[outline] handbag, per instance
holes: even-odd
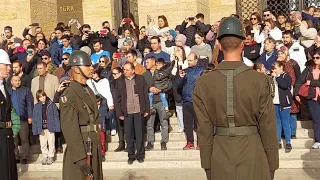
[[[309,88],[310,86],[305,83],[299,88],[298,95],[305,98],[308,97],[309,93]],[[307,80],[308,75],[309,77],[309,71],[306,77],[306,82]]]

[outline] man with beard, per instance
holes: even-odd
[[[28,75],[23,72],[23,68],[21,62],[18,60],[16,60],[12,62],[12,70],[13,74],[9,76],[9,77],[6,84],[6,88],[11,88],[11,80],[12,76],[19,76],[21,80],[21,86],[28,87],[26,88],[31,88],[31,84],[32,78]]]
[[[62,94],[59,101],[60,105],[61,128],[67,144],[67,147],[65,151],[63,163],[63,179],[66,180],[84,179],[89,177],[95,180],[103,180],[102,168],[100,141],[99,126],[99,117],[98,108],[94,93],[86,84],[87,80],[93,77],[93,68],[89,55],[82,51],[74,51],[71,55],[69,61],[69,65],[71,68],[71,76],[73,79],[67,89]]]
[[[299,64],[301,72],[305,69],[305,64],[307,61],[305,53],[304,47],[300,45],[301,44],[297,41],[293,41],[294,37],[293,36],[293,32],[291,31],[287,31],[283,32],[283,41],[285,46],[289,49],[289,53],[290,59],[292,59],[296,61]]]
[[[17,171],[16,161],[14,151],[14,140],[12,128],[11,113],[12,107],[11,100],[10,96],[6,90],[4,84],[5,80],[8,76],[10,71],[10,62],[8,54],[4,50],[0,50],[0,107],[0,145],[1,143],[0,150],[0,174],[1,180],[18,180]]]
[[[12,27],[8,26],[7,25],[4,29],[4,34],[0,35],[3,36],[0,38],[2,38],[1,42],[3,43],[1,43],[3,50],[4,48],[5,47],[7,43],[11,42],[16,43],[21,43],[22,40],[19,38],[13,35]]]

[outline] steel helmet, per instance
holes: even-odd
[[[0,49],[0,64],[5,64],[10,65],[11,63],[8,55],[7,52],[2,49]]]
[[[74,51],[73,51],[70,56],[69,61],[69,66],[87,66],[92,64],[91,60],[89,56],[86,52],[78,50]]]
[[[234,17],[227,17],[222,20],[219,26],[217,39],[219,40],[220,39],[224,36],[229,35],[234,35],[239,37],[245,39],[245,37],[243,25],[240,20]]]

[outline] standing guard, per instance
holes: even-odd
[[[91,78],[93,74],[93,69],[89,55],[82,51],[73,51],[69,60],[69,66],[71,66],[71,74],[72,80],[68,88],[63,93],[60,98],[61,126],[67,145],[64,155],[63,164],[63,180],[82,180],[86,179],[103,180],[102,167],[99,128],[98,109],[94,93],[86,84],[87,79]]]

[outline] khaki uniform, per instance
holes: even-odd
[[[233,136],[227,135],[217,135],[213,136],[215,127],[224,127],[230,129],[227,116],[227,80],[226,76],[217,70],[233,70],[239,67],[244,66],[244,62],[230,62],[224,61],[217,66],[216,70],[200,77],[197,81],[194,91],[193,99],[195,112],[198,118],[198,141],[200,148],[201,164],[203,169],[211,169],[211,179],[226,180],[271,180],[270,172],[279,168],[279,159],[275,113],[270,89],[270,85],[265,75],[252,70],[247,70],[237,75],[233,78],[233,103],[234,123],[235,127],[253,127],[257,126],[259,132],[248,135],[237,135]]]
[[[85,86],[75,81],[72,81],[69,87],[65,90],[60,99],[61,125],[62,131],[66,141],[67,147],[64,154],[63,165],[63,180],[84,180],[85,178],[84,174],[81,171],[79,166],[75,163],[78,161],[86,158],[86,154],[84,140],[87,140],[88,135],[92,141],[92,156],[91,165],[94,172],[94,180],[103,180],[102,168],[100,140],[100,135],[96,132],[81,132],[80,126],[86,126],[90,124],[90,119],[89,114],[84,103],[85,102],[88,106],[93,116],[94,124],[99,125],[98,113],[98,109],[94,93],[92,91],[89,87],[85,88]]]

